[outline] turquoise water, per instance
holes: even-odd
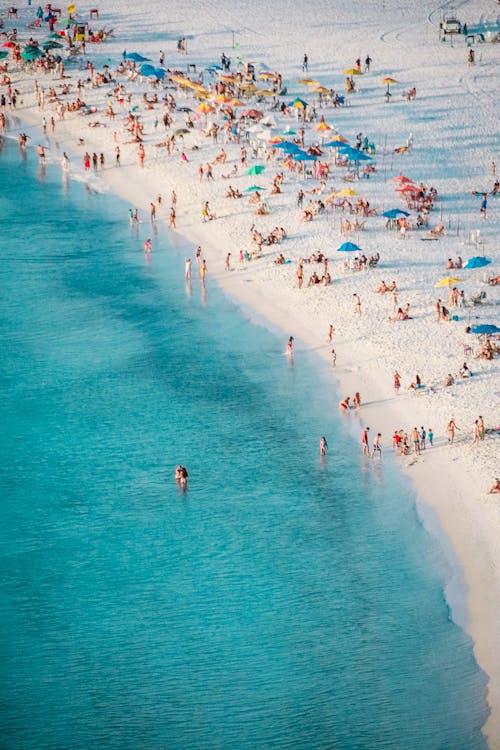
[[[480,729],[486,717],[486,678],[474,661],[470,640],[452,620],[443,593],[448,569],[439,547],[420,524],[412,492],[386,455],[382,467],[362,460],[358,446],[339,424],[331,376],[298,347],[293,368],[283,356],[283,336],[252,323],[208,281],[204,296],[195,277],[190,291],[183,282],[184,248],[173,245],[160,227],[148,265],[141,246],[151,227],[129,228],[126,205],[71,181],[65,188],[57,167],[39,175],[34,153],[22,162],[15,144],[6,144],[0,162],[2,228],[1,398],[3,511],[0,582],[0,724],[3,747],[14,750],[258,748],[468,750],[486,747]],[[180,461],[190,469],[190,485],[185,495],[173,483],[173,469]],[[318,455],[319,435],[327,434],[331,451],[323,465]]]

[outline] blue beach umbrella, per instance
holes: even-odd
[[[295,98],[295,99],[288,103],[288,106],[295,108],[305,108],[308,106],[307,102],[302,99],[298,97]]]
[[[163,80],[167,73],[167,71],[165,69],[161,68],[156,68],[155,71],[155,77],[159,80]]]
[[[150,76],[154,76],[156,75],[156,71],[155,67],[149,64],[145,63],[145,64],[141,65],[140,70],[141,75],[149,77]]]
[[[344,145],[338,148],[338,152],[343,155],[347,157],[348,160],[355,161],[370,160],[371,158],[363,152],[349,145]]]
[[[471,330],[472,333],[481,335],[485,334],[489,334],[500,333],[500,328],[494,324],[479,324],[479,325],[472,327]]]
[[[124,55],[125,59],[131,60],[134,62],[149,62],[150,58],[145,57],[135,52],[131,52],[133,53],[127,53]]]
[[[354,243],[350,242],[344,242],[338,249],[337,247],[337,252],[362,252],[361,248]]]
[[[465,263],[464,268],[468,269],[472,269],[482,267],[490,264],[491,262],[490,260],[484,257],[478,256],[473,256]]]
[[[292,159],[295,161],[315,161],[319,158],[318,157],[304,152],[298,153],[300,152],[295,152],[297,153],[292,153]]]
[[[277,143],[271,144],[272,148],[279,149],[290,152],[297,152],[301,151],[300,147],[296,144],[285,141]]]
[[[411,214],[401,209],[396,208],[385,211],[382,215],[383,217],[391,219],[395,219],[399,216],[403,216],[407,217]]]

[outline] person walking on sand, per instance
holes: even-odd
[[[331,343],[333,338],[333,333],[334,335],[335,330],[334,326],[331,324],[330,323],[329,328],[327,342],[327,343]]]
[[[327,441],[325,436],[321,436],[319,446],[320,454],[321,456],[325,456],[327,452],[328,448],[328,446]]]
[[[303,57],[302,68],[303,72],[308,72],[308,56],[306,52]]]
[[[446,429],[448,436],[448,442],[450,446],[454,444],[455,432],[455,430],[459,430],[459,429],[454,420],[455,419],[451,419],[448,424]]]
[[[365,455],[370,455],[369,439],[369,435],[368,434],[370,429],[371,428],[367,427],[363,430],[362,435],[362,454]]]
[[[139,165],[142,169],[144,166],[145,154],[145,150],[143,144],[141,143],[138,148],[138,159]]]
[[[416,455],[420,455],[420,436],[418,431],[416,427],[415,426],[411,432],[411,438],[413,447],[413,451]]]
[[[400,388],[401,384],[400,377],[399,373],[396,370],[393,377],[393,381],[394,391],[396,395],[399,393]]]
[[[360,409],[361,405],[360,393],[358,392],[357,391],[354,395],[353,400],[353,406],[356,410]]]
[[[484,440],[485,434],[485,427],[483,418],[481,415],[478,417],[479,437],[480,440]]]
[[[229,251],[226,256],[225,263],[225,269],[226,271],[230,271],[230,264],[231,254]]]
[[[361,311],[361,301],[359,295],[360,294],[355,293],[353,294],[354,300],[354,310],[355,314],[361,316],[362,312]]]
[[[430,447],[434,446],[433,445],[433,441],[434,435],[433,430],[432,428],[428,428],[427,435]]]
[[[381,459],[381,455],[382,453],[380,444],[381,434],[382,433],[377,433],[377,434],[374,439],[373,444],[371,455],[372,459],[374,456],[377,452],[379,459]]]
[[[486,221],[487,215],[486,216],[487,209],[487,193],[483,193],[482,195],[482,199],[481,203],[480,212],[484,220],[485,219]]]
[[[420,432],[420,451],[425,450],[426,444],[426,436],[427,436],[425,428],[421,425]]]
[[[176,227],[176,214],[175,207],[171,206],[170,210],[169,219],[169,224],[170,228],[175,229]]]
[[[120,165],[120,157],[121,153],[120,151],[120,147],[117,145],[115,149],[115,164],[118,168]]]
[[[297,270],[297,276],[298,288],[301,289],[303,285],[303,265],[299,263]]]
[[[192,263],[191,258],[187,257],[185,259],[185,280],[190,282],[191,278],[191,265]]]
[[[150,205],[150,212],[151,222],[154,222],[156,219],[156,207],[154,202],[151,202]]]

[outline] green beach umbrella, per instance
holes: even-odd
[[[265,166],[261,165],[254,165],[247,170],[247,174],[252,175],[256,175],[261,173],[265,170]]]
[[[62,48],[65,46],[59,42],[55,41],[47,41],[42,44],[42,46],[44,50],[48,50],[58,48]]]
[[[0,59],[3,59],[7,57],[9,53],[7,52],[9,51],[1,50],[0,53]]]
[[[247,188],[246,188],[244,192],[248,192],[246,193],[253,192],[262,191],[266,189],[257,185],[253,185]]]

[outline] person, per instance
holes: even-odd
[[[416,427],[415,426],[411,432],[411,438],[413,445],[413,451],[416,455],[420,455],[420,436],[418,431]]]
[[[175,473],[175,478],[178,483],[183,486],[187,485],[188,473],[187,468],[179,464],[176,468]]]
[[[422,425],[420,429],[419,440],[419,446],[421,451],[426,449],[425,448],[426,438],[426,433],[425,429]]]
[[[399,372],[398,374],[397,370],[394,374],[393,378],[394,386],[394,391],[396,395],[399,393],[400,388],[401,384]]]
[[[353,295],[355,304],[354,309],[355,314],[362,316],[361,315],[361,301],[359,295],[360,294],[354,293]]]
[[[190,282],[191,276],[191,266],[192,262],[190,257],[186,257],[185,262],[185,279]]]
[[[433,446],[433,437],[434,437],[432,428],[429,428],[427,434],[428,439],[431,447]]]
[[[444,380],[444,386],[447,387],[448,387],[454,384],[454,379],[451,373],[448,373]]]
[[[339,402],[339,407],[342,411],[346,411],[349,410],[350,406],[350,397],[348,396]]]
[[[293,355],[293,345],[294,337],[292,336],[290,336],[287,343],[287,354],[291,355],[292,353]]]
[[[336,354],[335,349],[333,349],[331,350],[332,360],[332,366],[335,367],[336,365]]]
[[[320,439],[319,450],[320,448],[320,454],[321,456],[325,456],[327,452],[328,448],[328,445],[325,436],[322,436]]]
[[[329,327],[327,343],[331,343],[335,329],[333,325],[331,324],[330,323]]]
[[[205,285],[205,279],[207,268],[206,260],[204,258],[201,263],[200,270],[200,276],[203,286]]]
[[[371,455],[372,459],[377,451],[379,458],[380,460],[381,458],[381,453],[382,453],[380,444],[381,434],[382,433],[377,433],[377,434],[374,439],[373,444]]]
[[[495,481],[489,490],[489,494],[496,494],[500,493],[500,479],[496,477]]]
[[[156,207],[154,202],[150,202],[150,214],[151,222],[154,222],[156,219]]]
[[[305,73],[306,72],[308,71],[308,55],[306,54],[304,54],[303,59],[302,69]]]
[[[226,271],[230,271],[230,262],[231,254],[229,251],[226,256],[225,263],[225,269]]]
[[[463,378],[467,378],[471,377],[472,374],[465,361],[459,371],[459,376]]]
[[[365,59],[365,72],[369,72],[372,59],[368,54]]]
[[[355,409],[359,409],[361,405],[360,394],[361,393],[357,392],[354,394],[353,401],[353,405]]]
[[[451,419],[448,424],[447,427],[448,438],[448,442],[450,446],[453,445],[454,441],[455,434],[455,430],[459,430],[454,420],[455,419]]]
[[[119,167],[120,165],[120,147],[117,145],[115,149],[115,165]]]
[[[303,285],[303,265],[301,264],[300,263],[297,269],[297,272],[298,288],[301,289]]]
[[[482,199],[481,203],[480,212],[484,220],[485,218],[486,220],[487,202],[487,195],[488,194],[484,193],[482,195]]]
[[[468,53],[468,64],[470,65],[474,65],[475,61],[475,54],[473,49],[470,49]]]
[[[362,451],[363,455],[369,455],[370,453],[369,442],[369,438],[368,433],[370,429],[371,428],[367,427],[363,430],[362,435]]]
[[[485,427],[483,418],[481,415],[478,418],[479,432],[479,438],[480,440],[484,440],[485,434]]]
[[[151,252],[151,239],[149,238],[145,240],[144,247],[144,251],[148,256]]]

